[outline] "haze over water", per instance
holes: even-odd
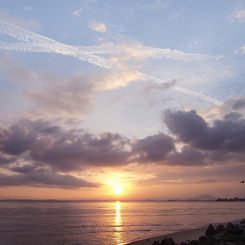
[[[199,227],[207,224],[219,222],[226,222],[244,218],[245,210],[244,202],[148,202],[85,202],[27,202],[29,201],[17,202],[12,201],[10,202],[0,202],[0,244],[8,245],[17,244],[71,244],[102,245],[114,245],[145,238],[164,234],[185,229],[189,229]]]

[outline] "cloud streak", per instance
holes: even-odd
[[[142,77],[146,77],[147,78],[163,85],[165,84],[167,87],[172,88],[183,93],[185,93],[193,96],[196,97],[202,98],[204,100],[212,103],[219,106],[225,104],[222,101],[218,100],[206,95],[196,92],[192,90],[187,89],[178,85],[175,84],[177,83],[172,83],[172,86],[169,87],[169,83],[159,78],[142,73]]]

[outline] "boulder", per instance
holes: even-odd
[[[234,235],[242,235],[243,233],[243,229],[237,226],[230,222],[228,222],[228,223],[225,230],[225,235],[229,234]]]
[[[152,245],[158,245],[160,244],[156,241],[154,241]]]
[[[205,235],[208,236],[214,236],[216,233],[214,228],[212,224],[210,224],[205,232]]]
[[[199,237],[199,240],[201,244],[202,244],[208,241],[208,238],[206,236],[203,236]]]
[[[174,239],[165,237],[161,242],[160,244],[163,245],[178,245],[172,240]]]
[[[199,245],[200,244],[199,240],[193,240],[189,242],[189,245]]]
[[[226,229],[225,229],[224,225],[220,224],[216,227],[215,232],[217,234],[223,232],[225,232]]]

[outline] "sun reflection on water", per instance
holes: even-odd
[[[117,244],[121,244],[123,240],[122,236],[123,228],[121,214],[121,205],[120,201],[117,201],[115,204],[115,217],[114,222],[115,230],[114,235],[116,243]]]

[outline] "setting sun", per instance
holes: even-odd
[[[113,192],[118,195],[122,194],[123,190],[123,188],[122,184],[114,184],[113,188]]]

